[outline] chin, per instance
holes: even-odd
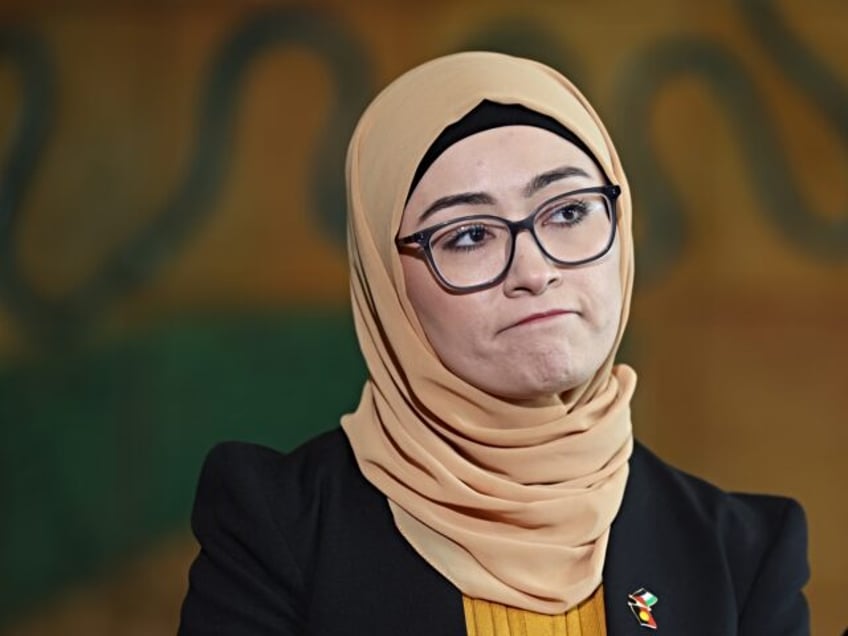
[[[499,353],[498,357],[476,358],[473,364],[446,365],[454,373],[470,384],[485,392],[508,401],[524,403],[545,403],[559,400],[560,395],[573,389],[588,380],[596,368],[581,356],[575,354],[573,349],[549,348],[544,351]],[[503,360],[511,360],[511,364],[505,365]]]
[[[501,378],[497,385],[484,390],[505,400],[520,403],[540,404],[544,405],[559,402],[559,396],[575,388],[589,378],[577,377],[570,375],[559,375],[555,377],[535,378],[531,379],[525,378],[517,378],[510,382],[504,382],[505,378]]]

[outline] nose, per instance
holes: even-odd
[[[550,261],[529,231],[519,232],[515,239],[514,253],[512,262],[503,283],[506,295],[512,297],[524,294],[539,295],[550,287],[558,286],[562,279],[562,270]]]

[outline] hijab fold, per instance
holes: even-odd
[[[384,89],[363,114],[352,137],[347,156],[348,230],[352,306],[357,335],[369,374],[357,410],[341,419],[363,475],[386,496],[396,526],[413,548],[430,564],[468,596],[547,614],[561,613],[587,599],[600,583],[610,526],[622,501],[633,443],[629,407],[637,376],[629,367],[613,363],[628,316],[633,276],[630,193],[618,156],[598,116],[569,80],[540,63],[495,53],[468,52],[436,59],[406,73]],[[406,295],[402,271],[394,240],[417,165],[440,133],[483,101],[520,105],[557,120],[590,150],[610,181],[623,189],[618,203],[623,307],[616,343],[601,367],[587,383],[562,394],[553,405],[520,405],[483,392],[450,372],[434,353]]]

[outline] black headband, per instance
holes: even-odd
[[[445,128],[427,150],[420,162],[413,177],[407,196],[407,200],[426,171],[447,148],[465,138],[480,132],[499,127],[513,125],[525,125],[545,129],[563,138],[577,146],[599,165],[593,154],[582,140],[556,120],[518,104],[502,104],[484,100],[459,120]]]

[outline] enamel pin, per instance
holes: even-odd
[[[651,608],[657,603],[658,598],[645,588],[641,588],[628,595],[629,599],[628,604],[630,608],[640,625],[647,628],[657,630],[657,624],[651,612]]]

